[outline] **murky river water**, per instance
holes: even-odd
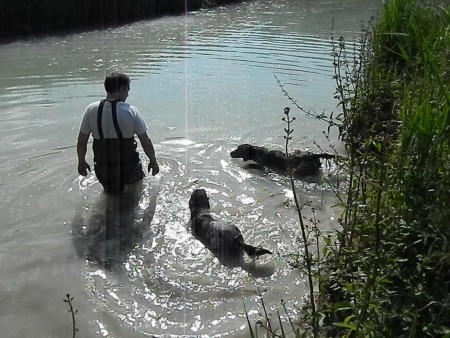
[[[195,337],[248,337],[244,304],[253,323],[260,318],[260,303],[255,291],[260,288],[270,313],[285,299],[293,317],[299,313],[296,308],[306,291],[303,275],[288,264],[288,255],[302,252],[297,240],[299,233],[295,210],[289,202],[292,196],[288,182],[277,174],[246,169],[241,160],[231,159],[229,154],[240,142],[281,148],[283,144],[283,107],[291,105],[278,86],[274,74],[303,107],[319,110],[335,110],[333,72],[329,39],[333,18],[336,33],[351,39],[359,34],[360,23],[375,14],[380,4],[372,1],[255,0],[234,6],[141,22],[119,28],[8,44],[0,46],[0,159],[1,232],[0,237],[0,324],[2,337],[72,337],[72,320],[63,299],[67,293],[75,297],[77,337]],[[132,77],[129,102],[137,106],[147,122],[162,171],[157,177],[146,177],[137,195],[121,201],[106,198],[94,176],[82,178],[77,175],[75,143],[82,112],[87,104],[104,96],[102,84],[106,72],[112,69],[124,71]],[[189,218],[188,201],[192,189],[204,187],[210,196],[213,215],[237,224],[248,243],[264,246],[275,253],[257,261],[254,267],[227,269],[194,238],[187,227]],[[317,209],[323,230],[334,226],[333,196],[322,180],[310,183],[298,182],[300,200],[310,202]],[[321,133],[326,126],[293,110],[295,119],[292,147],[315,150],[316,145],[329,146]],[[324,166],[323,175],[332,178],[334,169]]]

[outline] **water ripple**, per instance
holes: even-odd
[[[286,178],[274,172],[247,168],[241,160],[231,159],[229,152],[242,142],[279,148],[283,145],[282,109],[288,104],[272,75],[277,74],[290,91],[296,94],[303,105],[322,111],[324,106],[334,108],[329,35],[332,17],[348,23],[345,33],[360,23],[361,15],[373,2],[355,0],[343,2],[292,0],[256,0],[225,8],[200,11],[181,17],[170,17],[104,30],[2,45],[0,97],[2,104],[0,131],[2,223],[2,286],[7,290],[4,307],[34,320],[24,322],[21,316],[0,317],[0,323],[6,335],[24,336],[37,331],[40,336],[64,336],[60,323],[67,321],[66,311],[56,311],[50,323],[44,313],[37,316],[29,301],[48,309],[54,308],[55,294],[73,293],[84,318],[83,331],[85,336],[160,337],[246,337],[248,332],[244,303],[252,322],[258,321],[261,301],[255,290],[260,289],[269,308],[274,310],[282,299],[288,300],[290,313],[294,319],[306,288],[302,272],[291,267],[303,249],[299,242],[300,233],[290,183]],[[76,140],[81,116],[85,105],[104,96],[102,84],[106,72],[113,69],[122,70],[132,76],[130,102],[140,108],[155,147],[161,171],[156,177],[146,177],[142,186],[122,200],[104,196],[94,172],[83,178],[77,175]],[[193,236],[189,228],[189,196],[195,188],[205,188],[210,198],[212,216],[239,226],[246,241],[270,249],[273,253],[253,262],[248,257],[242,267],[227,268]],[[333,195],[320,180],[296,183],[301,202],[311,201],[325,230],[334,226]],[[293,112],[297,118],[291,148],[329,147],[328,141],[321,141],[324,126],[298,112]],[[324,165],[323,176],[334,182],[342,180],[334,167]],[[309,208],[305,208],[305,217],[311,217]],[[88,158],[92,165],[92,154],[89,146]]]

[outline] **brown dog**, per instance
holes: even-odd
[[[335,155],[324,153],[320,154],[316,154],[309,152],[305,152],[297,150],[292,153],[288,160],[283,152],[278,150],[270,150],[264,147],[261,147],[248,144],[243,144],[229,154],[234,158],[241,158],[245,161],[252,160],[258,164],[274,170],[286,172],[292,167],[294,176],[301,177],[317,174],[321,166],[320,158],[329,159],[334,158]]]
[[[195,189],[192,194],[189,203],[189,207],[191,212],[190,225],[193,235],[205,245],[224,265],[231,266],[242,266],[244,251],[249,257],[254,258],[266,254],[273,254],[268,250],[253,246],[245,243],[242,235],[239,229],[234,225],[229,223],[216,220],[210,215],[210,208],[209,199],[204,189]]]

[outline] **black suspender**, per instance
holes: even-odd
[[[102,118],[103,108],[105,101],[106,100],[101,100],[101,101],[98,108],[97,121],[97,125],[100,139],[102,139],[104,138],[103,134],[102,125]]]
[[[111,101],[112,107],[112,117],[115,130],[118,137],[118,138],[122,139],[123,137],[120,128],[118,124],[117,115],[117,109],[116,107],[117,101]],[[102,127],[102,116],[105,100],[101,100],[101,101],[98,108],[97,121],[97,125],[100,139],[104,139],[104,137]]]
[[[116,133],[118,137],[118,138],[123,139],[122,134],[118,124],[117,117],[117,111],[116,106],[117,102],[115,101],[113,101],[112,104],[112,116],[115,129]]]

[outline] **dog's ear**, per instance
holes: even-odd
[[[249,161],[247,160],[252,159],[251,153],[252,149],[252,146],[248,144],[245,144],[238,147],[242,148],[241,149],[240,154],[241,152],[241,157],[242,157],[244,161]]]
[[[196,202],[195,202],[196,200],[194,196],[194,194],[192,194],[190,199],[189,202],[189,208],[191,211],[196,208]]]
[[[197,208],[197,202],[199,193],[199,189],[197,189],[192,192],[189,202],[189,208],[192,210]]]

